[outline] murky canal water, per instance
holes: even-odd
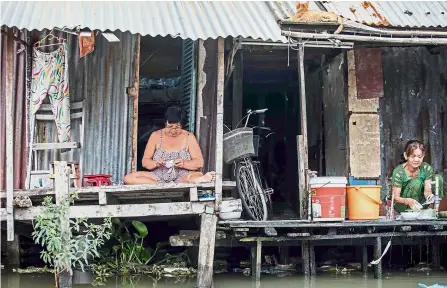
[[[422,283],[428,286],[437,283],[442,284],[447,286],[447,272],[432,273],[428,275],[425,273],[406,273],[398,272],[394,273],[384,273],[384,280],[377,280],[373,278],[372,273],[365,278],[362,273],[342,276],[320,275],[310,280],[298,275],[294,276],[280,277],[266,275],[262,275],[260,282],[252,281],[252,278],[236,274],[215,275],[215,288],[221,287],[242,288],[248,287],[277,288],[294,288],[298,287],[313,288],[348,288],[352,287],[359,288],[406,288],[419,287],[417,283]],[[35,287],[50,288],[54,287],[52,275],[48,274],[20,274],[9,272],[3,270],[1,274],[1,287],[8,288],[22,288]],[[181,280],[172,279],[155,281],[149,278],[142,278],[133,280],[125,279],[112,279],[104,286],[98,287],[111,288],[121,287],[138,288],[145,288],[149,287],[168,288],[180,287],[191,288],[195,287],[195,279]],[[80,287],[91,287],[91,285],[74,285],[73,288]]]

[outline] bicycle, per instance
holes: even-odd
[[[254,147],[254,137],[253,128],[247,127],[250,116],[256,114],[265,113],[268,109],[262,109],[258,110],[248,110],[247,115],[242,118],[235,129],[225,134],[223,138],[224,154],[224,161],[228,164],[235,164],[234,175],[236,178],[236,184],[237,190],[245,211],[252,220],[264,221],[268,219],[269,211],[271,208],[271,200],[270,195],[273,194],[273,189],[267,187],[267,183],[260,174],[261,167],[260,162],[253,159],[257,154]],[[238,129],[237,126],[246,118],[244,127]]]

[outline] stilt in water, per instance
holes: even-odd
[[[376,237],[374,247],[374,257],[375,259],[379,259],[380,258],[382,254],[382,250],[381,237]],[[374,277],[377,279],[381,279],[382,277],[382,266],[381,261],[375,265],[374,266]]]
[[[214,257],[215,239],[217,219],[217,215],[211,214],[203,213],[201,217],[201,221],[199,247],[198,265],[197,278],[197,288],[211,288],[213,281],[213,269]]]
[[[16,268],[20,266],[20,237],[16,232],[14,235],[14,241],[8,241],[6,242],[7,250],[7,262],[9,267]]]

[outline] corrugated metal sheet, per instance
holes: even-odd
[[[439,54],[432,54],[424,47],[416,48],[382,48],[382,57],[384,81],[384,97],[380,99],[381,135],[382,175],[390,177],[393,169],[399,162],[406,142],[411,139],[416,138],[428,144],[428,154],[424,160],[432,165],[435,170],[441,173],[447,174],[447,53],[447,49],[443,48]]]
[[[310,10],[324,10],[336,13],[347,19],[369,25],[420,28],[437,27],[447,27],[447,1],[311,1]],[[294,15],[296,8],[296,1],[270,1],[268,4],[277,20],[282,20]]]
[[[19,2],[1,1],[1,24],[11,27],[25,28],[31,31],[35,29],[39,30],[65,26],[72,27],[79,25],[103,31],[107,29],[114,31],[129,31],[134,34],[139,33],[143,35],[160,36],[177,35],[184,39],[189,38],[194,40],[212,38],[234,36],[250,37],[256,39],[279,41],[285,42],[285,38],[281,36],[280,29],[266,4],[261,1],[248,2],[242,1],[225,2],[221,1],[194,1],[114,2],[80,2],[65,1],[57,2],[49,1],[41,2],[23,1]]]
[[[265,1],[277,22],[288,18],[294,15],[295,14],[297,1]],[[321,10],[316,1],[312,1],[311,0],[309,9],[312,10],[317,10],[317,11]]]
[[[9,40],[7,36],[3,34],[1,36],[1,61],[0,94],[1,92],[0,101],[0,191],[4,191],[6,187],[6,142],[6,78],[6,64],[7,54],[13,53],[13,65],[14,81],[13,86],[14,96],[14,132],[14,189],[20,189],[24,188],[26,175],[26,157],[22,157],[26,154],[27,146],[26,141],[27,137],[26,120],[26,85],[25,81],[26,61],[26,53],[17,54],[17,51],[24,46],[15,41],[13,47],[13,51],[7,51],[7,45]],[[26,36],[16,31],[14,35],[26,41]]]
[[[68,36],[69,58],[69,85],[71,102],[85,101],[85,121],[83,165],[85,174],[111,174],[113,182],[120,182],[126,173],[130,172],[132,153],[133,101],[126,93],[126,87],[133,86],[134,77],[133,70],[137,35],[133,35],[128,32],[114,32],[121,42],[110,43],[103,37],[96,37],[95,52],[80,59],[77,38],[73,36]],[[65,153],[57,154],[41,153],[38,164],[43,168],[48,169],[49,162],[55,159],[79,161],[78,149]],[[39,141],[43,142],[52,140],[57,141],[55,123],[42,123],[38,126],[39,132]],[[79,123],[71,121],[73,141],[79,141]],[[33,32],[33,38],[42,38],[43,32]]]
[[[447,27],[447,2],[443,1],[354,1],[344,2],[332,1],[321,1],[322,5],[329,11],[333,12],[351,20],[370,25],[404,27]]]

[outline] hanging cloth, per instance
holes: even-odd
[[[79,45],[80,57],[81,58],[93,52],[95,48],[95,39],[94,32],[91,32],[91,36],[83,36],[79,35],[78,38]]]
[[[31,115],[34,116],[47,96],[49,96],[50,102],[52,109],[53,115],[55,119],[59,142],[71,142],[70,134],[71,130],[70,121],[70,106],[68,80],[67,50],[65,42],[60,45],[58,49],[49,53],[42,52],[33,46],[33,59],[31,93],[31,105],[30,103]]]

